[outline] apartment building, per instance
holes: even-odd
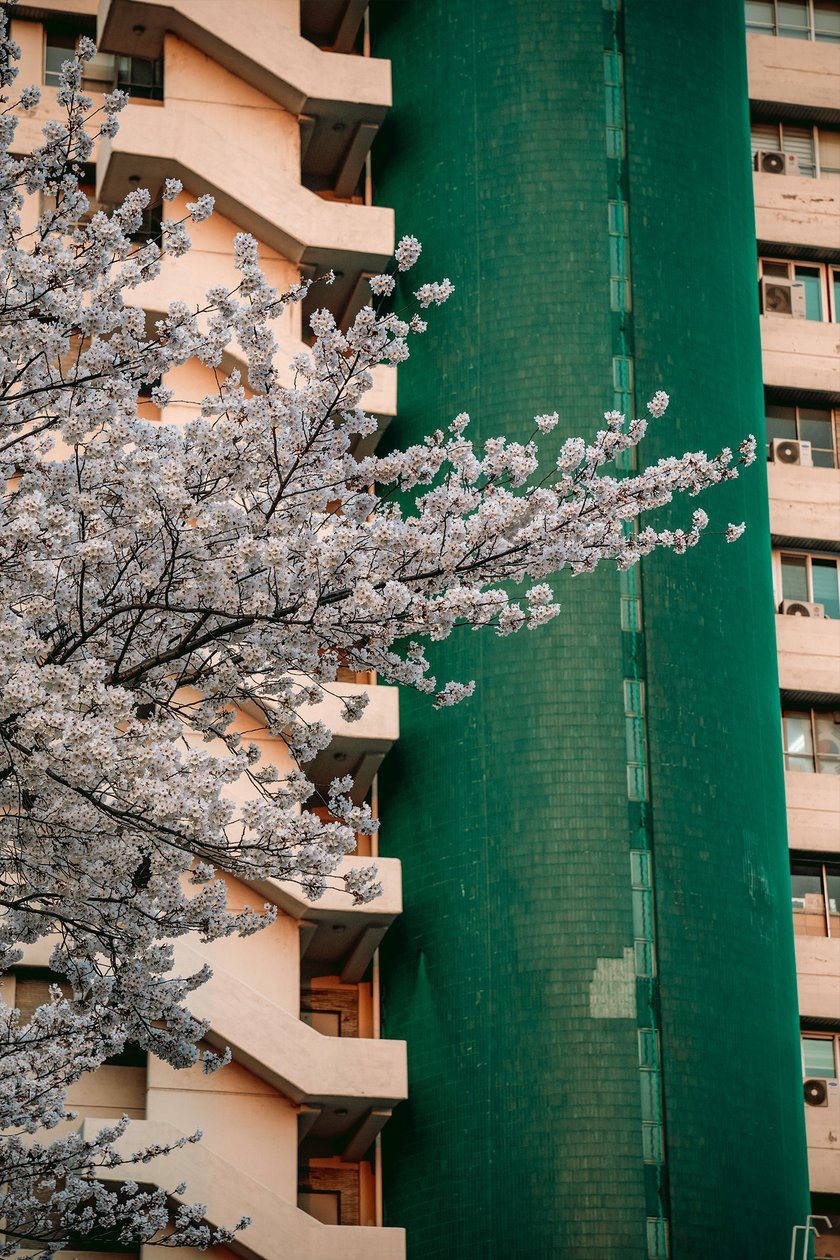
[[[818,1221],[815,1256],[840,1256],[840,771],[840,425],[840,25],[840,4],[812,0],[796,4],[746,3],[749,89],[761,309],[761,330],[778,657],[809,1174],[813,1211],[832,1222]]]
[[[406,909],[382,946],[384,1030],[409,1044],[409,1100],[384,1132],[386,1218],[407,1227],[410,1257],[530,1256],[620,1260],[805,1256],[803,1231],[791,1253],[792,1228],[814,1210],[837,1222],[840,989],[837,955],[840,645],[836,582],[840,499],[836,430],[840,232],[837,177],[840,70],[836,3],[676,5],[672,0],[603,0],[398,6],[372,2],[374,51],[394,64],[394,114],[374,152],[377,192],[457,286],[437,333],[400,372],[400,434],[407,440],[467,409],[482,439],[503,430],[525,441],[534,415],[558,408],[563,435],[592,430],[607,407],[640,415],[655,388],[669,391],[672,409],[644,440],[644,462],[684,449],[716,450],[766,426],[772,459],[705,503],[715,522],[748,521],[742,548],[726,548],[712,535],[691,556],[650,556],[633,572],[559,581],[563,615],[527,642],[451,640],[434,656],[440,675],[478,679],[469,709],[434,715],[412,697],[403,697],[400,743],[382,770],[383,850],[403,859]],[[837,1234],[818,1221],[817,1254],[837,1254]],[[792,869],[798,1005],[790,911]],[[683,525],[692,504],[667,516]]]
[[[364,4],[275,0],[157,2],[138,0],[49,0],[15,7],[11,32],[22,48],[21,81],[44,84],[42,105],[22,123],[17,139],[24,150],[37,142],[45,120],[57,116],[56,75],[82,33],[97,38],[100,53],[87,67],[86,90],[95,97],[120,85],[132,95],[116,139],[98,143],[85,178],[92,208],[116,203],[134,186],[149,187],[153,202],[141,235],[158,233],[162,216],[182,217],[184,201],[208,192],[215,196],[218,214],[193,231],[194,250],[135,295],[153,321],[177,298],[199,306],[209,286],[234,279],[231,258],[234,233],[247,229],[257,237],[268,277],[281,291],[294,281],[335,269],[336,284],[317,289],[317,302],[347,321],[364,298],[368,276],[381,270],[395,248],[393,213],[370,204],[369,149],[391,100],[389,63],[368,56]],[[372,905],[354,908],[338,891],[311,905],[295,885],[273,881],[255,888],[229,880],[232,907],[272,901],[280,911],[276,924],[248,942],[179,943],[177,964],[192,973],[208,960],[215,974],[192,1005],[209,1023],[208,1044],[232,1047],[233,1062],[213,1076],[172,1070],[133,1047],[71,1091],[70,1102],[87,1128],[126,1112],[133,1120],[131,1140],[137,1146],[202,1129],[205,1139],[148,1171],[161,1184],[188,1183],[188,1199],[207,1203],[210,1223],[230,1224],[246,1213],[254,1219],[243,1244],[213,1250],[214,1260],[242,1254],[271,1260],[280,1255],[309,1260],[402,1260],[404,1231],[383,1226],[379,1133],[406,1092],[406,1045],[381,1038],[376,948],[401,908],[400,862],[387,857],[378,861],[385,891]],[[334,731],[333,742],[308,769],[317,786],[349,773],[357,801],[367,797],[398,731],[397,689],[345,676],[316,715]],[[26,1013],[47,998],[47,947],[27,952],[24,966],[3,979],[3,997]],[[195,363],[171,374],[176,399],[161,418],[178,421],[213,385],[211,374]],[[304,348],[310,308],[289,307],[276,329],[286,361]],[[395,411],[395,374],[385,369],[376,375],[370,408],[385,426]],[[346,723],[339,696],[367,683],[372,699],[360,723]],[[281,768],[289,762],[284,744],[265,733],[262,755]],[[160,203],[163,177],[180,176],[185,194],[175,203]],[[376,853],[376,838],[359,836],[357,853]],[[254,715],[241,714],[242,729],[253,729]]]

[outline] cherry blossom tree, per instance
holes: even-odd
[[[696,510],[686,531],[636,527],[640,514],[734,477],[755,456],[753,439],[711,457],[696,451],[626,476],[604,469],[642,441],[648,422],[610,412],[593,440],[570,439],[548,452],[557,413],[536,416],[532,441],[473,443],[464,413],[409,450],[358,459],[353,450],[376,426],[361,406],[376,365],[401,363],[426,325],[422,312],[450,296],[450,282],[418,284],[410,311],[392,310],[396,276],[417,264],[421,245],[404,236],[390,272],[371,280],[372,300],[343,332],[325,308],[311,319],[315,343],[294,361],[295,387],[282,384],[271,322],[310,289],[307,282],[282,295],[265,283],[252,237],[236,238],[237,287],[213,287],[199,311],[177,301],[151,330],[132,292],[190,248],[186,221],[165,221],[159,241],[133,242],[150,195],[141,189],[77,227],[88,206],[78,179],[97,136],[113,136],[126,97],[114,91],[97,111],[81,91],[82,66],[96,51],[86,39],[64,67],[57,97],[66,117],[48,123],[34,152],[15,155],[16,118],[39,102],[36,87],[11,94],[18,53],[1,21],[0,78],[7,94],[0,122],[0,450],[3,491],[0,555],[0,970],[12,969],[39,940],[49,942],[51,969],[65,981],[26,1023],[0,1001],[0,1204],[7,1257],[23,1245],[45,1256],[75,1240],[101,1236],[207,1245],[230,1235],[204,1226],[200,1205],[170,1216],[164,1192],[141,1189],[131,1177],[157,1150],[118,1155],[125,1120],[88,1141],[68,1121],[66,1089],[133,1041],[176,1067],[224,1062],[198,1047],[206,1027],[189,1014],[189,995],[209,974],[178,975],[172,943],[189,932],[206,941],[262,928],[274,910],[228,911],[220,872],[247,882],[296,880],[313,900],[324,891],[359,833],[375,827],[367,806],[352,803],[349,780],[335,780],[327,796],[332,822],[301,808],[314,791],[304,769],[331,736],[310,714],[343,666],[421,690],[440,706],[468,697],[473,684],[433,678],[422,645],[465,625],[505,635],[545,624],[560,612],[547,578],[563,569],[582,574],[605,562],[626,568],[658,547],[682,551],[698,543],[708,517]],[[154,422],[138,414],[144,389],[162,409],[171,399],[166,373],[192,359],[205,365],[212,386],[188,423]],[[244,710],[292,754],[295,769],[279,771],[235,725]],[[376,867],[361,866],[339,882],[357,903],[377,895]],[[21,226],[25,200],[42,196],[44,208],[31,232]],[[126,1180],[115,1189],[95,1172],[126,1162]],[[193,223],[213,212],[206,195],[188,207]],[[344,702],[349,721],[362,716],[365,696]],[[244,366],[241,375],[222,366],[231,347]],[[647,408],[659,420],[669,400],[659,392]],[[181,185],[167,180],[163,198],[175,200]]]

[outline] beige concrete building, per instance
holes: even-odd
[[[22,47],[21,82],[45,84],[43,102],[17,133],[23,149],[37,143],[44,121],[57,115],[55,75],[82,33],[96,38],[100,52],[89,66],[85,88],[95,96],[119,85],[132,94],[115,140],[97,145],[86,178],[93,207],[113,204],[136,185],[150,188],[153,206],[143,231],[158,232],[161,215],[181,218],[185,200],[212,192],[218,212],[193,229],[193,251],[136,294],[153,319],[175,298],[200,305],[208,286],[236,278],[230,261],[234,234],[245,229],[257,237],[268,280],[279,288],[333,268],[338,279],[307,306],[288,308],[276,328],[284,363],[302,349],[312,307],[329,305],[340,320],[349,319],[367,295],[366,277],[383,269],[394,248],[393,213],[371,205],[368,150],[390,102],[390,64],[369,57],[365,1],[238,0],[234,14],[227,0],[48,0],[16,8],[11,33]],[[345,894],[329,893],[313,906],[295,885],[272,881],[255,888],[229,880],[232,907],[273,902],[280,911],[276,924],[251,940],[178,946],[178,965],[191,973],[209,960],[215,975],[191,1005],[209,1024],[208,1043],[233,1050],[233,1064],[206,1078],[198,1070],[179,1072],[132,1050],[73,1089],[69,1100],[86,1126],[127,1113],[134,1121],[127,1146],[203,1129],[204,1140],[150,1171],[163,1184],[188,1183],[188,1199],[207,1203],[210,1223],[230,1224],[246,1213],[254,1219],[243,1244],[211,1251],[214,1260],[240,1254],[268,1259],[282,1254],[301,1260],[400,1260],[405,1251],[403,1230],[383,1228],[378,1134],[408,1089],[405,1045],[380,1039],[377,946],[401,907],[400,862],[384,858],[378,862],[385,892],[372,905],[354,908]],[[397,690],[350,676],[316,713],[335,732],[331,746],[307,769],[317,785],[350,773],[357,801],[374,789],[377,770],[398,732]],[[49,948],[29,951],[25,966],[2,980],[5,1000],[27,1012],[47,998]],[[208,371],[191,364],[166,378],[179,400],[199,400],[214,384]],[[380,370],[368,405],[385,427],[396,408],[395,372]],[[372,698],[361,722],[346,724],[338,697],[365,683]],[[183,197],[162,207],[159,195],[165,175],[182,178]],[[265,735],[263,757],[281,767],[289,761],[284,744]],[[195,411],[184,401],[166,408],[167,421]],[[376,855],[376,838],[359,836],[358,854]]]
[[[840,604],[837,597],[840,561],[840,217],[840,7],[817,2],[797,4],[747,3],[748,63],[761,307],[761,329],[768,440],[770,511],[776,605],[776,631],[783,732],[807,1138],[813,1211],[827,1213],[836,1227],[815,1240],[815,1255],[840,1255]]]

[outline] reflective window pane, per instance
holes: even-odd
[[[840,41],[840,2],[836,0],[814,0],[814,13],[815,39],[820,40]]]
[[[794,407],[785,406],[774,404],[766,404],[765,408],[766,428],[767,441],[775,439],[791,440],[797,438],[796,421],[796,411]]]
[[[790,0],[778,0],[777,7],[777,18],[779,35],[797,38],[809,38],[810,30],[808,7],[806,0],[799,0],[795,3]]]
[[[806,905],[806,899],[815,895],[822,897],[822,865],[817,862],[791,862],[792,905],[794,909],[804,909]]]
[[[820,1038],[802,1037],[803,1071],[806,1077],[821,1077],[825,1079],[835,1079],[834,1043],[832,1038]]]
[[[828,901],[828,906],[830,925],[830,934],[834,937],[840,936],[840,866],[826,866],[826,893]]]
[[[761,31],[773,31],[774,25],[773,0],[746,0],[745,7],[746,24],[748,29],[755,28]]]
[[[806,319],[821,321],[823,317],[822,302],[822,282],[821,269],[796,265],[795,270],[795,276],[804,284],[806,315]]]
[[[823,604],[826,616],[833,619],[840,619],[840,592],[838,588],[838,567],[836,561],[828,558],[814,557],[812,561],[812,589],[814,602]]]
[[[809,597],[807,575],[807,561],[805,556],[783,554],[781,559],[782,585],[783,598],[788,599],[808,601]]]
[[[815,724],[819,769],[821,773],[840,773],[840,722],[835,721],[835,712],[815,713]]]
[[[811,717],[809,712],[785,712],[783,716],[783,734],[785,754],[785,765],[788,770],[810,772],[814,772],[815,768],[813,756],[811,725]]]

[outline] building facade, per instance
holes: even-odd
[[[353,909],[336,893],[311,906],[291,885],[231,886],[232,905],[269,896],[282,913],[262,937],[181,951],[181,966],[212,962],[214,978],[192,1002],[235,1061],[213,1077],[174,1071],[131,1052],[75,1089],[71,1101],[86,1124],[128,1112],[144,1140],[202,1127],[206,1138],[153,1171],[169,1184],[184,1180],[215,1224],[249,1213],[255,1221],[240,1245],[211,1253],[297,1260],[509,1260],[690,1260],[788,1257],[793,1225],[826,1213],[815,1255],[840,1255],[840,694],[840,473],[837,323],[840,306],[840,6],[827,0],[751,3],[675,4],[670,0],[455,1],[247,0],[48,0],[14,9],[23,83],[44,82],[44,101],[17,133],[26,147],[55,112],[54,75],[81,33],[99,39],[87,89],[131,91],[118,136],[98,145],[86,177],[93,204],[110,205],[138,184],[153,192],[148,234],[183,205],[158,201],[164,176],[182,178],[185,201],[212,192],[218,214],[192,230],[194,250],[137,293],[151,319],[230,277],[233,234],[251,230],[277,287],[335,268],[338,284],[317,294],[346,322],[405,231],[423,239],[425,278],[448,273],[457,290],[401,372],[399,421],[383,437],[405,445],[468,409],[479,435],[528,436],[533,414],[559,409],[563,434],[594,431],[605,408],[638,413],[656,388],[672,394],[671,410],[644,441],[642,459],[733,444],[753,430],[773,457],[709,500],[714,522],[748,521],[737,548],[712,535],[687,557],[651,556],[635,571],[559,580],[564,615],[531,638],[455,637],[436,652],[439,675],[478,680],[477,696],[451,711],[394,690],[360,678],[373,697],[360,724],[318,709],[336,737],[313,771],[317,783],[351,772],[358,800],[372,793],[383,821],[381,838],[359,837],[359,854],[377,853],[386,891],[374,905]],[[32,953],[2,992],[26,1012],[45,997],[45,958]],[[305,345],[308,309],[289,307],[276,331],[287,360]],[[381,369],[369,400],[383,432],[396,412],[396,374]],[[172,373],[176,399],[200,398],[208,388],[200,367]],[[176,421],[191,408],[175,401],[163,415]],[[266,737],[266,758],[285,755]]]
[[[393,59],[395,107],[376,152],[377,190],[457,285],[440,333],[400,374],[400,439],[411,440],[466,408],[483,438],[502,430],[525,438],[534,414],[558,408],[567,434],[591,427],[608,406],[638,414],[655,388],[669,391],[673,408],[642,444],[645,463],[677,449],[717,449],[763,427],[761,332],[771,437],[814,436],[815,468],[770,463],[770,514],[763,466],[708,506],[715,519],[748,520],[749,532],[738,555],[711,536],[691,557],[651,556],[628,578],[611,572],[558,584],[565,613],[530,642],[450,640],[435,658],[441,676],[478,678],[470,709],[438,715],[406,696],[400,745],[383,771],[383,848],[403,860],[407,908],[383,946],[384,1029],[409,1041],[409,1099],[384,1135],[386,1218],[407,1226],[409,1256],[729,1257],[790,1255],[791,1228],[809,1212],[784,810],[787,781],[792,843],[810,859],[793,901],[819,938],[796,935],[799,979],[806,1065],[829,1107],[806,1106],[812,1190],[840,1191],[833,1114],[840,980],[829,930],[839,814],[826,733],[840,685],[839,621],[775,616],[794,574],[806,573],[808,601],[836,581],[838,478],[830,412],[839,380],[829,300],[808,321],[756,314],[756,255],[820,270],[825,294],[840,238],[830,163],[838,97],[838,44],[751,33],[748,74],[741,4],[526,3],[374,7],[375,52]],[[787,179],[750,169],[748,101],[756,125],[815,127],[825,163]],[[822,20],[836,5],[777,6]],[[788,770],[783,772],[779,706],[785,711]],[[779,555],[771,588],[770,533]],[[815,1197],[815,1212],[838,1204]]]
[[[269,281],[280,289],[334,267],[337,283],[317,290],[317,306],[329,301],[339,319],[351,319],[367,290],[366,277],[383,269],[395,246],[393,212],[371,205],[368,151],[391,101],[389,64],[366,55],[365,4],[195,0],[159,4],[144,0],[49,0],[14,8],[11,34],[21,46],[20,83],[43,83],[43,103],[21,122],[16,141],[24,151],[39,142],[43,123],[60,114],[54,98],[58,72],[82,33],[98,40],[99,54],[86,68],[84,87],[98,105],[102,93],[120,85],[132,95],[113,142],[98,142],[83,177],[93,210],[118,202],[132,187],[149,187],[153,204],[139,239],[159,233],[162,217],[182,218],[186,199],[212,192],[218,213],[192,231],[193,251],[135,294],[152,322],[177,298],[199,307],[209,286],[236,280],[231,260],[234,234],[245,229],[256,235]],[[208,1044],[231,1046],[233,1062],[213,1076],[171,1069],[134,1048],[73,1088],[68,1100],[88,1129],[126,1112],[133,1120],[130,1140],[136,1147],[203,1129],[204,1140],[149,1168],[148,1177],[168,1186],[186,1182],[189,1201],[206,1202],[210,1223],[230,1225],[246,1213],[253,1221],[242,1244],[212,1249],[213,1260],[244,1254],[266,1260],[282,1255],[307,1260],[403,1260],[404,1230],[384,1227],[377,1136],[406,1092],[406,1045],[381,1038],[376,946],[401,908],[400,861],[385,856],[378,862],[384,893],[372,906],[353,908],[345,894],[329,893],[313,906],[295,885],[273,881],[256,888],[229,880],[231,906],[276,904],[278,922],[252,940],[178,944],[177,964],[191,974],[208,961],[215,975],[192,1008],[209,1022]],[[350,773],[358,801],[370,794],[379,766],[398,734],[397,690],[365,678],[343,677],[317,714],[334,732],[333,742],[307,770],[316,785]],[[26,1013],[47,999],[49,942],[26,953],[24,966],[2,979],[4,999]],[[176,396],[161,418],[179,422],[213,386],[212,372],[192,363],[167,378]],[[275,329],[286,363],[305,348],[310,307],[289,307]],[[395,412],[395,373],[385,368],[377,373],[369,407],[384,427]],[[367,682],[372,700],[360,722],[347,724],[339,696]],[[260,741],[266,761],[291,769],[284,743],[266,734]],[[164,177],[181,177],[185,191],[176,203],[160,203]],[[376,837],[359,836],[357,854],[376,854]],[[242,714],[242,728],[253,731],[254,715]]]
[[[776,634],[782,722],[805,1109],[812,1210],[832,1221],[818,1220],[815,1256],[840,1256],[840,1088],[838,1054],[840,1023],[840,616],[838,581],[840,542],[840,468],[838,322],[840,318],[840,6],[816,1],[794,5],[746,4],[748,69],[758,259]]]

